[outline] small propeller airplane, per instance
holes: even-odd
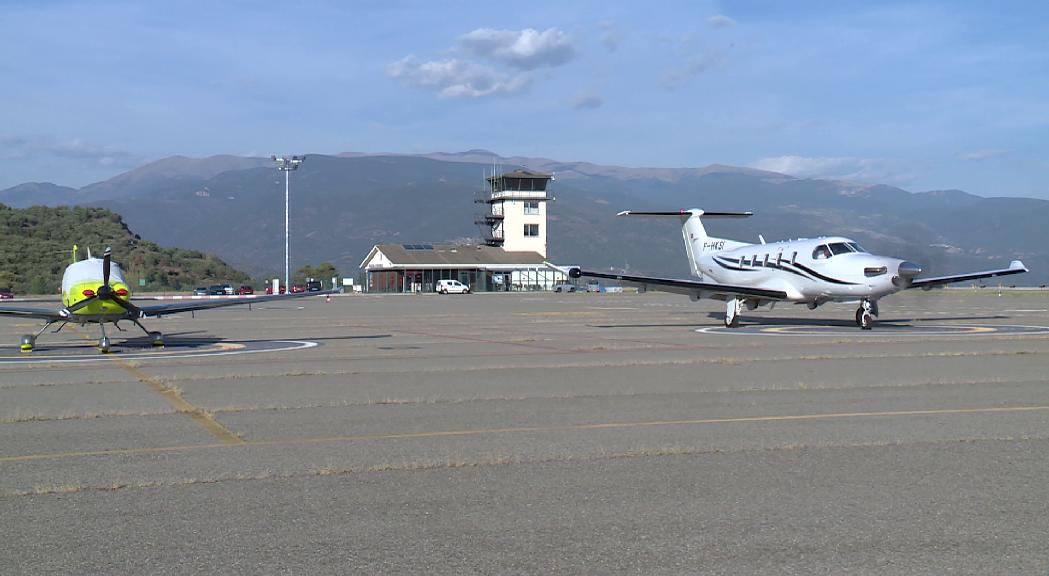
[[[878,299],[905,289],[918,288],[926,289],[957,282],[1028,272],[1021,261],[1013,260],[1008,268],[948,276],[918,278],[923,268],[912,262],[868,253],[855,241],[842,237],[790,240],[771,243],[752,244],[707,236],[701,218],[742,218],[751,216],[753,212],[706,212],[697,208],[672,212],[650,212],[624,211],[617,215],[677,218],[682,221],[682,233],[693,280],[624,275],[582,270],[577,267],[561,269],[573,278],[586,277],[617,280],[646,289],[686,294],[694,301],[709,298],[726,302],[725,327],[738,327],[744,305],[749,310],[779,302],[806,304],[811,310],[827,302],[860,302],[855,317],[856,325],[868,331],[878,313]]]
[[[165,315],[275,300],[332,294],[328,291],[251,297],[247,299],[225,299],[202,302],[183,302],[144,306],[139,306],[131,302],[131,291],[120,265],[112,261],[110,248],[106,248],[102,259],[92,258],[89,250],[88,259],[76,261],[76,246],[73,255],[74,262],[65,269],[62,282],[62,299],[63,307],[57,310],[29,307],[0,306],[0,315],[4,315],[43,319],[45,323],[35,334],[22,336],[20,346],[21,352],[31,352],[34,348],[38,337],[52,324],[61,323],[55,333],[70,323],[82,326],[91,323],[98,323],[102,334],[98,342],[98,348],[103,354],[111,351],[111,341],[105,332],[105,323],[112,323],[120,331],[119,321],[130,321],[143,330],[151,340],[152,345],[159,347],[165,344],[161,333],[148,331],[139,319]]]

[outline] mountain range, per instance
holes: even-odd
[[[661,210],[698,207],[708,210],[753,210],[756,216],[747,220],[709,221],[710,234],[757,243],[759,233],[768,239],[843,235],[855,239],[873,252],[920,262],[927,274],[945,274],[1005,266],[1011,259],[1023,259],[1032,273],[1008,279],[1022,286],[1049,282],[1049,255],[1041,243],[1045,222],[1049,221],[1049,201],[1026,198],[984,198],[956,190],[911,192],[892,186],[803,178],[749,168],[718,165],[695,168],[635,168],[522,157],[501,157],[484,149],[459,153],[311,155],[291,177],[291,268],[330,260],[344,275],[353,276],[368,250],[376,243],[476,242],[482,232],[474,221],[486,206],[473,202],[483,194],[485,174],[522,167],[553,173],[548,228],[549,258],[558,263],[676,276],[688,275],[678,224],[674,222],[636,221],[614,217],[621,210]],[[234,266],[260,276],[280,275],[284,262],[284,180],[269,159],[226,156],[202,158],[170,157],[79,189],[44,183],[27,183],[0,191],[0,202],[14,207],[72,204],[104,207],[119,213],[134,232],[159,244],[211,252]]]

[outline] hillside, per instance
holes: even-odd
[[[1006,265],[1011,259],[1022,258],[1033,273],[1009,279],[1023,285],[1049,282],[1049,254],[1041,250],[1042,222],[1049,221],[1049,201],[1018,198],[983,198],[955,190],[914,193],[895,187],[792,177],[775,173],[725,166],[674,169],[626,168],[521,158],[496,160],[506,169],[514,159],[530,167],[555,171],[549,226],[549,257],[556,262],[670,275],[687,275],[679,229],[673,222],[637,221],[614,217],[619,210],[698,208],[755,211],[756,217],[742,221],[711,221],[711,234],[755,242],[759,233],[770,239],[838,234],[853,237],[873,251],[922,263],[928,274],[945,274]],[[473,151],[464,154],[311,156],[291,178],[291,267],[331,260],[344,275],[353,275],[369,248],[375,243],[461,241],[481,236],[473,220],[483,207],[474,203],[493,164],[489,152]],[[131,186],[113,184],[128,181],[126,175],[78,191],[107,189],[106,198],[94,203],[119,212],[132,227],[156,242],[215,253],[235,266],[261,276],[283,271],[283,178],[269,165],[259,159],[213,159],[160,161],[136,171],[151,174]]]
[[[48,208],[38,206],[25,209],[14,209],[0,204],[0,286],[11,287],[16,293],[51,294],[59,292],[64,267],[70,263],[72,245],[78,244],[83,252],[90,247],[97,255],[107,246],[112,247],[115,260],[123,266],[130,284],[137,287],[140,279],[145,279],[147,290],[177,290],[212,281],[242,282],[248,279],[247,275],[232,268],[217,258],[200,252],[175,248],[162,248],[154,242],[143,240],[130,231],[119,215],[101,208],[70,207]]]

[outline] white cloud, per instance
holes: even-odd
[[[983,149],[981,150],[976,150],[960,153],[957,155],[958,159],[965,161],[982,161],[1002,156],[1006,154],[1006,150],[994,149]]]
[[[603,104],[603,99],[598,95],[590,93],[584,93],[576,96],[572,102],[572,108],[576,110],[595,109],[601,107]]]
[[[457,59],[422,61],[412,54],[387,66],[387,75],[412,86],[436,91],[439,96],[451,98],[471,98],[518,93],[527,88],[530,82],[530,77],[521,74],[511,75],[505,74],[491,68],[468,61]]]
[[[112,146],[104,146],[88,142],[80,138],[57,139],[45,136],[34,136],[26,137],[8,134],[0,134],[0,158],[11,159],[18,159],[34,156],[42,156],[83,161],[103,167],[134,165],[142,160],[139,156]]]
[[[726,16],[718,14],[707,18],[707,21],[710,26],[714,28],[723,28],[730,27],[736,24],[734,20]]]
[[[557,28],[550,28],[542,32],[530,28],[518,31],[480,28],[459,37],[458,44],[467,52],[477,57],[488,59],[521,69],[532,70],[543,67],[554,67],[566,63],[574,57],[575,51],[567,35]]]
[[[895,163],[884,159],[872,158],[838,157],[808,157],[787,155],[783,156],[763,158],[751,163],[749,167],[805,178],[816,178],[836,180],[849,180],[876,183],[889,183],[900,184],[913,180],[913,175],[902,169]]]
[[[662,83],[665,87],[671,90],[676,90],[684,86],[691,79],[720,65],[724,59],[720,53],[714,52],[695,55],[689,58],[681,68],[672,71],[664,76]]]

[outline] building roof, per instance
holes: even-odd
[[[522,178],[545,179],[549,180],[553,178],[552,174],[547,174],[538,172],[534,172],[526,169],[518,169],[511,172],[503,173],[496,176],[487,177],[487,180],[492,181],[504,178]]]
[[[364,269],[372,261],[377,252],[381,252],[393,267],[467,267],[486,268],[542,265],[546,261],[542,255],[533,251],[507,251],[502,248],[483,245],[423,244],[380,244],[373,247],[361,265]]]

